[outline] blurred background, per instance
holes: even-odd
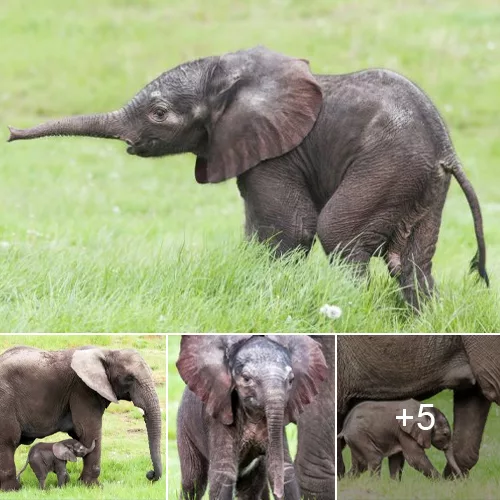
[[[395,290],[384,269],[377,300],[365,296],[330,269],[318,244],[311,259],[301,266],[271,265],[257,252],[240,247],[243,234],[243,207],[234,180],[216,185],[198,185],[194,179],[194,156],[188,155],[151,160],[127,156],[124,143],[86,138],[55,138],[7,144],[7,125],[27,127],[56,116],[114,110],[162,72],[184,61],[262,44],[292,56],[308,58],[314,73],[343,73],[370,67],[387,67],[407,75],[431,96],[446,120],[468,176],[476,190],[482,206],[488,250],[488,268],[494,288],[500,269],[498,112],[500,105],[500,5],[494,0],[393,1],[289,0],[140,0],[44,0],[3,0],[0,5],[0,234],[0,330],[15,331],[391,331],[496,331],[500,322],[494,302],[463,278],[476,247],[469,207],[456,182],[452,181],[433,270],[447,305],[422,319],[394,319]],[[334,325],[317,313],[325,301],[351,311]]]

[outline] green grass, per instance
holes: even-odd
[[[71,477],[70,483],[62,489],[56,488],[57,480],[55,474],[50,473],[47,479],[45,492],[39,489],[37,480],[29,465],[21,477],[22,489],[17,492],[0,493],[2,500],[13,500],[41,498],[59,500],[84,500],[89,499],[112,500],[158,500],[166,498],[166,479],[165,474],[158,482],[152,483],[146,479],[145,473],[152,468],[143,416],[131,402],[122,401],[118,404],[111,404],[104,413],[100,487],[89,488],[81,485],[77,481],[83,466],[82,459],[74,463],[68,462],[68,471]],[[163,461],[165,465],[166,421],[165,415],[166,399],[165,336],[81,336],[0,336],[0,353],[6,349],[18,345],[28,345],[44,349],[61,349],[87,345],[98,345],[110,348],[134,348],[140,353],[152,369],[158,395],[163,413],[162,444]],[[17,450],[15,458],[17,472],[24,466],[30,446],[21,445]],[[59,433],[40,440],[51,442],[69,438],[67,434]]]
[[[177,498],[181,483],[180,466],[177,450],[176,439],[176,418],[180,400],[185,387],[184,383],[178,373],[175,364],[179,354],[179,350],[180,336],[173,336],[168,336],[167,359],[168,357],[168,496],[169,500]],[[292,456],[295,456],[297,437],[297,431],[294,425],[287,426],[287,434]],[[204,498],[208,498],[208,489],[207,492]]]
[[[500,484],[497,473],[500,467],[500,456],[498,452],[500,441],[500,415],[499,408],[495,405],[491,410],[487,423],[480,452],[479,462],[471,471],[468,479],[455,481],[440,480],[436,481],[426,479],[422,474],[405,464],[401,483],[389,479],[387,460],[384,460],[381,479],[370,477],[368,472],[356,479],[345,478],[338,482],[338,500],[378,500],[382,498],[389,500],[427,500],[431,499],[448,500],[494,500],[498,498],[498,491]],[[453,414],[452,391],[446,391],[428,400],[444,412],[451,424]],[[432,448],[426,452],[436,469],[442,471],[446,462],[443,452]],[[350,468],[350,452],[346,448],[343,454],[347,467]]]
[[[500,243],[498,188],[498,142],[500,8],[496,0],[423,2],[302,0],[215,0],[209,5],[199,0],[86,0],[62,1],[3,0],[0,5],[0,176],[0,331],[98,332],[271,331],[304,332],[499,331],[500,320],[497,304],[499,299]],[[434,271],[441,293],[441,300],[418,317],[409,317],[396,299],[397,289],[379,264],[370,289],[352,282],[341,269],[329,267],[319,247],[305,263],[292,259],[273,263],[263,249],[243,244],[243,209],[234,181],[202,187],[193,180],[194,157],[180,156],[153,161],[128,156],[122,143],[84,138],[63,138],[8,144],[6,125],[29,126],[52,117],[118,108],[155,76],[181,62],[258,44],[310,60],[314,72],[339,73],[375,66],[389,67],[408,75],[430,94],[449,124],[456,147],[482,203],[492,288],[489,292],[466,277],[468,262],[476,250],[472,222],[465,198],[453,181],[444,216]],[[324,303],[340,305],[345,313],[339,321],[328,321],[317,312]]]

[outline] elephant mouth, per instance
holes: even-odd
[[[126,150],[128,154],[145,158],[149,157],[162,156],[157,150],[159,143],[160,142],[156,140],[152,140],[147,143],[137,143],[135,144],[130,141],[126,141],[128,146]]]

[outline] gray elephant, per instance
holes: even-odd
[[[286,440],[285,427],[288,422],[295,422],[303,407],[312,401],[320,383],[326,377],[327,367],[319,344],[307,336],[252,336],[246,335],[222,336],[185,335],[182,339],[177,368],[187,387],[183,395],[177,418],[177,438],[182,480],[181,499],[202,499],[208,483],[210,499],[232,499],[235,491],[239,499],[268,499],[268,479],[276,499],[299,500],[300,494]]]
[[[340,442],[340,452],[347,443],[351,451],[352,466],[349,475],[356,477],[367,470],[380,475],[382,460],[388,456],[390,475],[392,479],[401,479],[405,459],[410,466],[421,472],[427,477],[437,479],[440,475],[427,456],[425,450],[433,446],[445,452],[446,459],[458,476],[462,474],[454,459],[451,430],[446,416],[435,407],[422,407],[420,402],[413,399],[402,401],[367,401],[357,404],[349,413],[344,422],[342,431],[338,435]],[[403,420],[402,416],[411,418]]]
[[[128,153],[143,157],[154,157],[189,152],[196,154],[195,177],[199,183],[214,183],[235,177],[245,205],[247,235],[272,243],[278,255],[293,249],[309,251],[316,233],[327,255],[338,253],[364,274],[371,256],[383,256],[391,275],[398,278],[405,300],[418,309],[420,291],[427,296],[432,290],[431,260],[435,252],[445,199],[452,174],[464,192],[472,212],[478,249],[472,264],[487,283],[486,254],[479,202],[455,152],[445,124],[429,98],[414,83],[389,70],[373,69],[342,75],[312,75],[307,61],[285,56],[262,47],[252,49],[205,58],[183,64],[162,74],[143,89],[123,108],[109,113],[61,118],[24,130],[10,128],[9,141],[57,135],[76,135],[120,139],[128,144]]]
[[[56,443],[48,442],[44,442],[38,443],[32,446],[29,451],[26,463],[17,476],[17,482],[22,474],[29,464],[38,479],[40,488],[44,490],[46,478],[49,472],[56,473],[58,480],[58,487],[64,486],[70,479],[66,469],[66,461],[77,462],[77,457],[82,458],[92,451],[95,446],[95,440],[90,448],[86,448],[83,444],[74,439],[67,439]]]
[[[338,354],[337,359],[338,380],[337,389],[337,422],[340,429],[348,413],[355,404],[365,400],[401,400],[412,398],[421,400],[432,396],[445,389],[452,389],[454,402],[453,434],[452,443],[455,460],[463,475],[467,475],[469,470],[478,462],[480,446],[491,402],[500,403],[500,335],[483,336],[479,335],[429,335],[399,336],[375,335],[338,336],[337,345]],[[340,477],[345,473],[344,463],[339,453],[337,472]],[[448,462],[444,471],[445,477],[455,477],[452,465]]]
[[[131,349],[107,349],[92,347],[54,351],[46,351],[30,347],[21,346],[9,349],[0,355],[0,462],[0,490],[13,490],[21,488],[16,476],[14,457],[15,450],[21,444],[30,444],[37,438],[42,438],[58,432],[65,432],[89,449],[95,440],[95,448],[83,458],[84,465],[80,478],[85,484],[96,484],[100,469],[102,417],[105,410],[111,402],[122,400],[132,401],[135,406],[143,409],[153,467],[147,474],[148,480],[158,480],[162,474],[161,445],[161,411],[150,368],[137,352]]]

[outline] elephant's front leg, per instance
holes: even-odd
[[[469,471],[477,462],[479,458],[479,451],[483,434],[491,403],[483,396],[478,388],[475,387],[470,389],[454,392],[453,450],[455,459],[460,469],[465,476]],[[454,478],[454,472],[448,463],[444,470],[443,475],[448,478]]]
[[[15,449],[10,445],[0,442],[0,490],[4,491],[19,490],[21,487],[20,483],[17,479],[14,458]]]
[[[74,429],[72,437],[80,442],[87,448],[91,449],[95,439],[95,445],[92,452],[83,457],[84,465],[79,480],[88,485],[93,485],[98,484],[98,478],[100,474],[101,448],[102,419],[105,408],[99,399],[95,397],[92,391],[84,387],[72,394],[70,401],[70,407]]]
[[[236,432],[233,426],[226,426],[214,420],[209,430],[209,468],[208,472],[209,492],[209,500],[232,500],[237,481],[238,458],[239,448],[235,441],[236,437]]]
[[[98,478],[100,474],[101,450],[101,436],[99,431],[99,437],[94,437],[95,441],[95,445],[93,451],[86,455],[83,459],[84,464],[82,472],[80,476],[79,480],[88,485],[98,484]],[[87,447],[89,447],[92,445],[88,446],[79,436],[79,441]],[[89,441],[92,443],[92,440]]]
[[[245,202],[245,231],[248,239],[255,237],[259,241],[267,244],[275,250],[275,255],[279,257],[292,250],[302,250],[306,253],[310,252],[316,231],[318,212],[302,174],[299,169],[278,159],[270,160],[238,177],[238,187]]]

